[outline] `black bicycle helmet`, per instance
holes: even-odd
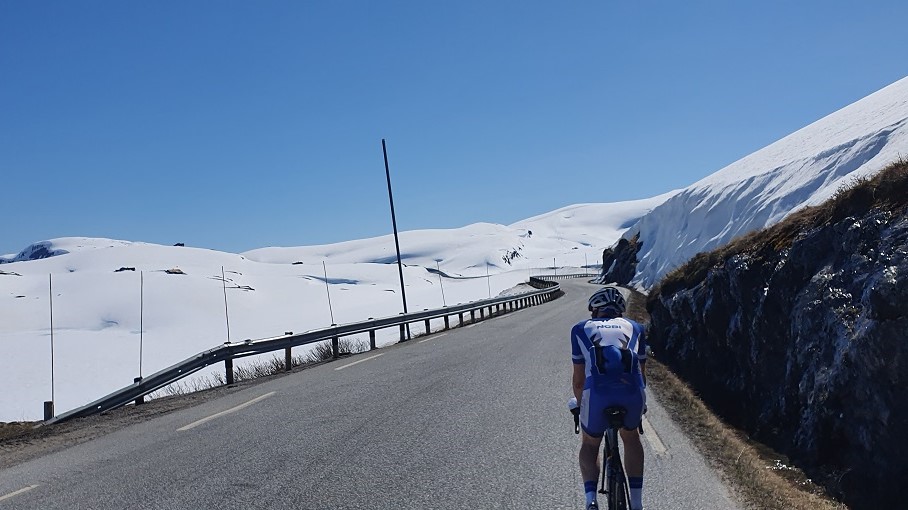
[[[588,306],[590,311],[597,308],[611,308],[622,315],[626,309],[626,301],[618,288],[609,286],[596,291],[589,299]]]

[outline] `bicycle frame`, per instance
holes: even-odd
[[[617,407],[609,407],[605,411],[609,426],[605,432],[603,444],[602,475],[602,485],[599,492],[607,495],[608,510],[629,510],[629,493],[628,484],[621,457],[618,442],[618,430],[624,424],[625,409]]]

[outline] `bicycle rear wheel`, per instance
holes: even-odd
[[[629,496],[626,477],[624,472],[617,441],[617,430],[613,429],[608,429],[606,435],[606,446],[603,453],[603,473],[605,481],[608,506],[608,510],[629,510]]]
[[[618,476],[615,476],[612,485],[609,496],[609,508],[616,510],[629,510],[627,487],[624,477],[623,470]]]

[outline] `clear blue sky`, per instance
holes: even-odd
[[[684,1],[298,1],[272,2],[0,1],[0,254],[17,252],[33,242],[56,237],[83,236],[197,246],[235,252],[268,246],[312,245],[383,235],[392,231],[380,139],[387,139],[399,229],[450,228],[482,221],[506,224],[572,204],[645,198],[685,186],[810,123],[907,75],[908,1]]]

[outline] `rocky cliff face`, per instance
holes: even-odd
[[[651,342],[657,357],[692,384],[706,402],[731,423],[788,456],[828,490],[854,508],[891,508],[903,506],[908,496],[908,362],[908,205],[908,165],[900,166],[901,183],[885,192],[872,183],[827,205],[821,214],[815,210],[716,253],[702,256],[667,277],[651,295],[648,305],[652,319]]]
[[[0,264],[42,259],[64,254],[69,253],[65,250],[55,249],[50,241],[43,241],[31,245],[15,256],[8,258],[0,257]]]
[[[603,250],[603,272],[599,279],[604,283],[617,283],[621,285],[628,285],[635,276],[638,262],[637,255],[642,245],[639,233],[630,239],[621,238],[614,247]]]

